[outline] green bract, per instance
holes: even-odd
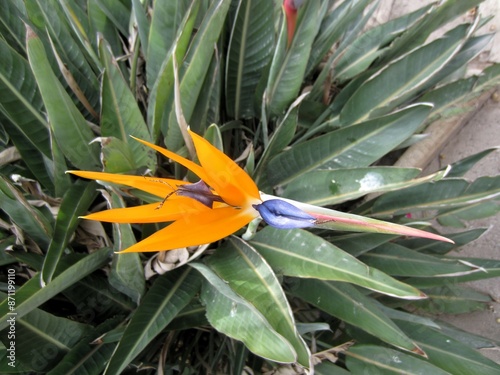
[[[152,175],[194,182],[200,179],[181,166],[163,160],[128,135],[159,145],[188,159],[193,150],[185,145],[187,126],[243,166],[265,195],[282,198],[339,211],[417,227],[436,233],[429,220],[458,228],[468,219],[495,215],[499,212],[500,175],[469,181],[462,176],[493,149],[480,152],[430,176],[420,176],[420,169],[392,166],[396,151],[418,141],[429,124],[463,109],[465,103],[500,83],[500,65],[492,65],[477,76],[462,77],[467,66],[489,43],[493,34],[477,33],[487,22],[478,14],[431,41],[428,36],[482,2],[478,0],[446,0],[373,27],[370,21],[378,1],[363,0],[287,2],[287,12],[279,0],[23,0],[0,1],[0,259],[3,288],[0,306],[0,339],[8,353],[0,358],[0,373],[98,374],[145,373],[242,373],[246,367],[259,374],[286,365],[298,372],[359,373],[499,374],[500,366],[482,356],[476,349],[499,346],[497,342],[459,331],[418,313],[460,313],[487,308],[490,297],[463,287],[460,282],[500,276],[499,261],[450,257],[447,253],[478,238],[485,230],[455,231],[447,236],[456,244],[377,233],[343,232],[354,228],[345,222],[331,222],[313,229],[276,229],[254,220],[246,231],[209,245],[155,254],[114,254],[162,228],[163,223],[143,225],[84,223],[77,218],[90,212],[156,202],[150,194],[108,183],[105,187],[64,174],[69,168],[144,176],[148,183],[160,183]],[[291,41],[287,23],[295,3],[300,4]],[[8,337],[11,313],[15,311],[15,338]],[[11,341],[15,342],[14,360],[9,360]]]

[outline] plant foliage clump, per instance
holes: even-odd
[[[494,215],[499,211],[500,176],[482,177],[472,182],[462,177],[475,163],[494,150],[485,150],[432,175],[421,177],[418,169],[391,166],[396,151],[419,141],[428,124],[462,110],[464,103],[500,83],[500,65],[492,65],[476,76],[463,77],[466,66],[489,44],[493,35],[476,33],[489,21],[476,14],[436,39],[428,39],[433,32],[480,4],[481,0],[450,0],[430,5],[377,26],[367,27],[378,2],[370,0],[304,1],[298,10],[292,39],[281,2],[265,0],[75,0],[16,0],[0,2],[0,261],[3,268],[0,310],[1,372],[65,374],[178,373],[260,373],[288,367],[291,371],[336,374],[371,373],[500,374],[500,365],[482,356],[476,349],[498,346],[498,342],[460,331],[427,316],[438,313],[462,313],[487,308],[490,298],[459,283],[500,276],[499,261],[458,257],[449,253],[479,237],[485,230],[464,230],[464,220]],[[73,178],[64,171],[76,169],[194,179],[186,170],[158,158],[128,135],[161,145],[179,154],[188,156],[175,97],[190,128],[240,163],[264,193],[436,231],[428,221],[460,229],[449,235],[456,245],[383,234],[258,227],[254,237],[237,235],[204,247],[149,255],[113,254],[158,230],[162,225],[106,225],[78,220],[85,212],[150,202],[151,197],[110,185],[104,190],[95,183]]]

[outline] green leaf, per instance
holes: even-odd
[[[491,278],[500,277],[500,261],[493,259],[471,258],[463,258],[463,260],[480,267],[482,272],[476,272],[449,278],[447,277],[412,278],[407,279],[407,282],[420,288],[428,288],[436,286],[450,285],[454,285],[459,283],[486,279]],[[449,259],[459,260],[455,258],[451,258]]]
[[[26,59],[20,55],[2,40],[0,40],[0,110],[7,119],[2,121],[2,125],[21,155],[23,160],[39,182],[53,192],[54,187],[50,175],[50,168],[47,168],[46,163],[50,166],[49,160],[51,153],[48,124],[44,118],[40,115],[43,105],[41,98],[36,86],[36,82]]]
[[[229,242],[208,259],[207,263],[229,286],[236,293],[254,306],[263,316],[276,332],[289,341],[297,353],[297,361],[306,368],[310,368],[310,353],[302,338],[298,335],[291,308],[275,274],[263,258],[250,245],[236,237],[232,237]]]
[[[484,357],[476,351],[456,340],[437,331],[437,330],[420,325],[401,321],[400,328],[416,341],[419,346],[424,350],[428,357],[429,362],[454,375],[468,375],[472,374],[491,375],[499,374],[500,369],[500,365]]]
[[[431,5],[420,8],[414,12],[402,16],[384,23],[369,30],[360,36],[348,45],[335,63],[334,73],[335,79],[342,83],[364,71],[383,53],[386,46],[404,32],[422,17],[430,9]]]
[[[210,61],[215,51],[214,47],[222,31],[231,0],[218,0],[213,2],[205,15],[201,24],[192,42],[185,58],[184,69],[180,68],[180,93],[181,105],[186,121],[189,123],[200,94],[204,81],[206,75],[210,66],[207,62]],[[172,103],[168,118],[168,129],[162,129],[165,136],[165,143],[169,149],[174,150],[181,148],[184,143],[179,126],[173,104],[173,100],[170,100]]]
[[[99,85],[95,67],[90,65],[88,61],[86,52],[81,46],[78,40],[75,40],[74,35],[68,24],[67,19],[61,6],[60,1],[52,0],[45,1],[33,0],[28,0],[26,3],[26,9],[31,22],[35,25],[46,47],[51,47],[56,58],[50,62],[57,62],[60,72],[56,71],[56,75],[60,78],[64,78],[68,86],[72,89],[74,94],[81,94],[89,103],[90,107],[95,108],[99,108]],[[80,103],[77,103],[83,112],[85,109]],[[89,112],[94,116],[93,110]],[[67,76],[71,76],[70,80]]]
[[[32,238],[38,245],[44,249],[48,248],[53,232],[51,224],[43,214],[29,204],[25,197],[4,177],[0,175],[0,205],[3,211],[9,216],[11,220]]]
[[[322,20],[321,25],[312,47],[306,72],[308,76],[312,72],[325,57],[326,54],[331,50],[334,45],[342,43],[348,38],[350,33],[357,35],[353,30],[360,21],[360,16],[373,0],[362,0],[354,2],[350,1],[342,3],[331,10],[327,10],[327,13]],[[336,48],[335,54],[340,52]],[[330,63],[326,68],[330,69]]]
[[[395,239],[397,235],[391,235],[375,233],[350,233],[331,237],[329,240],[332,244],[344,250],[350,254],[356,257],[373,249],[380,245]]]
[[[441,211],[437,219],[440,225],[462,228],[466,227],[465,222],[473,220],[476,220],[494,216],[500,212],[500,202],[496,201],[488,202],[481,202],[454,209]]]
[[[105,69],[102,80],[102,95],[101,134],[105,137],[112,136],[126,143],[134,157],[135,168],[146,168],[154,171],[156,164],[156,158],[154,152],[140,143],[130,138],[130,135],[151,142],[151,137],[135,98],[121,74],[116,62],[110,52],[106,43],[101,39],[99,42],[99,52],[102,63]],[[128,170],[118,170],[108,163],[105,167],[116,172],[125,172]]]
[[[200,283],[200,279],[192,269],[184,267],[167,273],[159,277],[144,297],[141,303],[135,312],[116,348],[106,368],[105,373],[110,375],[115,374],[120,374],[128,365],[169,323],[189,302],[199,290]]]
[[[422,124],[432,108],[424,103],[408,107],[393,114],[375,119],[359,124],[343,128],[296,145],[291,149],[278,155],[270,161],[268,169],[268,178],[273,185],[285,184],[307,172],[319,168],[323,169],[354,168],[365,167],[374,162],[394,148],[411,135]]]
[[[460,161],[451,164],[451,168],[446,176],[449,178],[454,177],[463,177],[468,171],[472,169],[475,164],[491,153],[500,149],[500,145],[499,147],[495,147],[484,150],[460,160]]]
[[[409,338],[374,304],[370,298],[364,295],[353,286],[345,283],[308,279],[294,279],[291,283],[290,292],[294,295],[328,313],[348,323],[356,326],[384,341],[399,348],[416,353],[421,353],[421,349]]]
[[[239,0],[231,31],[226,62],[226,111],[234,119],[254,117],[254,95],[263,71],[270,61],[272,51],[274,47],[274,21],[273,2],[266,0]]]
[[[129,33],[128,33],[130,17],[130,2],[126,2],[110,0],[95,0],[99,7],[113,23],[124,36],[128,37]]]
[[[299,105],[308,94],[303,94],[292,103],[287,112],[277,124],[276,128],[271,137],[267,146],[264,150],[257,166],[254,176],[256,183],[259,185],[260,180],[264,177],[263,173],[270,159],[275,156],[289,145],[293,138],[297,129]]]
[[[440,276],[455,276],[458,274],[465,274],[475,272],[481,272],[478,268],[470,265],[466,265],[458,261],[439,258],[435,256],[424,254],[393,243],[386,243],[362,255],[359,259],[369,265],[391,275],[396,276],[421,277]]]
[[[56,366],[47,375],[67,374],[78,375],[101,374],[103,371],[107,362],[113,353],[115,346],[113,343],[106,343],[102,342],[96,343],[92,343],[95,339],[107,333],[121,323],[123,318],[119,316],[108,320],[98,326],[89,334],[81,339]]]
[[[39,306],[70,286],[102,266],[108,262],[110,251],[106,247],[85,257],[73,265],[64,270],[45,287],[41,288],[41,280],[40,273],[35,275],[21,287],[16,290],[16,304],[15,309],[17,313],[16,318],[20,318]],[[6,328],[7,323],[9,308],[6,300],[0,306],[0,329]]]
[[[413,180],[421,171],[415,168],[377,167],[370,168],[350,168],[330,170],[324,169],[320,169],[303,174],[301,177],[297,178],[287,185],[282,195],[287,198],[296,200],[306,203],[321,206],[336,204],[355,199],[370,193],[395,190],[421,182]]]
[[[285,21],[283,22],[277,46],[277,51],[274,55],[271,65],[266,91],[266,99],[268,111],[271,115],[281,115],[297,96],[303,81],[308,60],[314,38],[317,34],[320,23],[318,21],[321,17],[321,4],[317,1],[308,1],[301,8],[297,23],[294,37],[289,48],[285,50],[285,41],[287,37]]]
[[[470,184],[466,180],[455,178],[442,180],[411,187],[397,191],[387,193],[376,199],[370,211],[372,214],[381,215],[404,214],[417,211],[460,207],[493,199],[494,198],[500,196],[500,176],[491,177],[480,177]]]
[[[355,345],[345,352],[346,356],[346,363],[347,367],[352,373],[359,374],[402,374],[426,374],[445,375],[450,373],[441,369],[422,359],[388,348],[372,345]]]
[[[491,297],[467,287],[454,285],[454,281],[450,281],[445,285],[424,290],[428,297],[425,301],[415,301],[414,306],[421,311],[433,314],[463,314],[481,310],[486,310],[491,302],[493,302]]]
[[[8,1],[6,2],[0,2],[0,14],[2,14],[2,23],[0,23],[0,33],[8,44],[14,48],[17,52],[25,52],[25,29],[23,24],[19,20],[21,17],[22,13],[14,1]]]
[[[160,66],[154,83],[148,83],[153,86],[148,99],[149,101],[147,117],[149,126],[154,140],[158,139],[161,129],[167,127],[162,123],[168,120],[168,112],[164,111],[173,92],[174,83],[173,64],[174,55],[178,66],[184,57],[188,47],[200,4],[199,2],[192,2],[183,19],[173,46],[164,57]]]
[[[451,0],[442,3],[433,9],[415,25],[394,42],[389,51],[384,57],[383,63],[414,49],[423,44],[433,32],[437,30],[442,26],[480,4],[484,0]]]
[[[141,297],[144,295],[146,287],[144,277],[144,268],[141,261],[139,253],[127,253],[125,254],[114,254],[111,271],[109,275],[109,283],[115,288],[126,295],[139,304]],[[121,224],[113,223],[114,250],[119,251],[127,248],[136,243],[136,240],[130,224]],[[127,206],[120,195],[113,192],[108,199],[109,208],[123,208]]]
[[[148,3],[142,5],[140,0],[132,0],[132,10],[135,21],[137,27],[142,49],[144,55],[146,55],[146,52],[149,52],[148,45],[149,47],[150,25],[144,7],[145,6],[147,7]],[[153,12],[153,16],[155,16],[156,12],[157,11]],[[147,56],[148,64],[150,60]],[[160,1],[160,7],[162,4]]]
[[[149,38],[147,44],[147,62],[146,69],[148,86],[152,88],[156,81],[159,75],[161,65],[174,44],[177,34],[183,23],[183,18],[187,11],[188,3],[186,0],[174,1],[169,1],[155,0],[153,3],[153,8],[151,24],[149,32]]]
[[[419,48],[384,68],[363,84],[354,93],[345,104],[340,114],[340,121],[344,126],[359,123],[387,113],[417,93],[460,49],[464,41],[467,31],[464,27],[425,46]]]
[[[259,232],[250,243],[260,252],[275,271],[284,275],[305,278],[313,278],[348,282],[389,295],[402,298],[413,299],[423,298],[423,294],[413,287],[398,281],[385,274],[362,263],[352,256],[319,237],[303,230],[279,230],[268,226]]]
[[[20,319],[14,315],[9,318],[15,318],[15,341],[16,359],[36,372],[46,372],[59,362],[70,349],[92,330],[90,326],[64,318],[55,316],[40,309],[35,309]],[[7,339],[9,330],[5,329],[0,334],[8,348],[10,343]]]
[[[206,307],[208,320],[214,328],[228,336],[243,342],[248,349],[257,355],[277,362],[288,363],[294,363],[297,359],[295,350],[287,340],[276,332],[262,314],[249,302],[234,292],[227,284],[205,265],[198,263],[191,263],[191,266],[197,270],[204,276],[205,280],[202,287],[201,298]]]
[[[79,180],[67,191],[63,198],[58,214],[48,250],[44,258],[44,263],[41,275],[41,279],[44,286],[51,282],[56,268],[61,257],[76,229],[78,225],[79,221],[78,217],[82,215],[87,211],[97,194],[96,189],[96,184],[81,180]]]
[[[29,28],[28,33],[27,47],[30,64],[38,84],[48,115],[50,125],[59,146],[64,154],[72,164],[81,169],[92,170],[97,170],[100,164],[98,156],[97,144],[89,144],[93,138],[93,134],[83,116],[76,107],[53,72],[41,41]]]
[[[132,152],[131,147],[127,142],[112,136],[110,137],[101,137],[97,139],[101,144],[101,159],[104,166],[104,171],[108,173],[112,173],[135,172],[138,168]],[[139,143],[132,139],[131,142]]]

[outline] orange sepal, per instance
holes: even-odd
[[[249,175],[230,158],[203,138],[189,130],[189,133],[193,140],[199,160],[204,170],[208,172],[208,176],[204,181],[216,191],[222,198],[227,203],[234,206],[245,206],[249,197],[260,201],[260,195],[256,185]]]
[[[81,217],[85,219],[116,223],[151,223],[175,221],[187,215],[195,215],[202,214],[210,209],[197,201],[186,197],[173,197],[163,203],[162,207],[159,202],[133,207],[109,209],[91,214]]]
[[[136,244],[118,253],[141,252],[149,252],[170,250],[190,246],[195,246],[216,241],[230,235],[247,224],[259,214],[249,210],[239,210],[232,207],[223,207],[225,208],[212,209],[195,216],[184,216],[167,227],[157,232]]]
[[[84,178],[104,181],[127,186],[141,190],[162,198],[166,197],[170,193],[180,185],[188,184],[189,182],[173,179],[169,179],[143,176],[127,175],[116,174],[100,172],[72,170],[67,172]]]

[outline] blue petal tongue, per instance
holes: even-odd
[[[260,214],[265,222],[270,225],[279,229],[293,229],[310,227],[314,226],[316,219],[312,216],[289,203],[279,199],[266,200],[263,204],[252,205]]]

